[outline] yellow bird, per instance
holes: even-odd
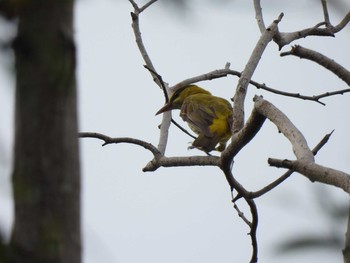
[[[180,109],[180,116],[198,136],[192,144],[192,148],[197,148],[208,153],[213,150],[222,151],[226,148],[226,143],[231,136],[233,110],[230,102],[222,98],[214,96],[208,91],[195,85],[189,85],[175,91],[168,103],[161,108],[155,115],[174,109]]]

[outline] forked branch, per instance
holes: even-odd
[[[293,32],[279,32],[278,28],[274,40],[278,45],[281,50],[283,46],[291,43],[296,40],[310,36],[329,36],[333,37],[336,33],[343,29],[350,21],[350,12],[347,13],[344,18],[340,21],[338,25],[334,26],[330,23],[330,21],[326,1],[322,0],[323,13],[324,17],[324,21],[321,22],[312,27],[300,30]],[[260,1],[261,0],[254,0],[254,6],[255,10],[256,18],[260,31],[263,32],[264,27],[264,23]]]
[[[248,192],[248,191],[244,193],[244,196],[240,195],[233,199],[234,202],[242,197],[244,197],[250,199],[254,199],[259,197],[265,194],[273,189],[279,185],[292,175],[295,171],[290,169],[277,179],[264,187],[261,189],[257,191],[252,192]],[[333,132],[333,131],[330,133],[325,135],[319,143],[313,148],[312,153],[316,156],[318,152],[328,141]]]
[[[261,114],[270,119],[290,142],[292,145],[294,153],[297,159],[296,161],[272,159],[273,158],[268,159],[269,164],[273,166],[286,168],[298,172],[311,180],[335,186],[344,190],[345,192],[350,193],[350,175],[344,172],[336,170],[331,168],[325,167],[315,163],[312,151],[310,150],[304,137],[302,134],[284,114],[270,103],[255,95],[255,109]]]
[[[281,20],[283,16],[282,12],[277,19],[269,26],[261,36],[254,49],[243,71],[238,83],[233,99],[233,124],[232,133],[234,134],[244,127],[244,104],[248,85],[265,49],[270,41],[272,40],[276,33],[278,24]]]
[[[161,167],[196,166],[217,166],[223,171],[231,189],[235,189],[238,193],[233,202],[243,197],[250,208],[251,221],[244,218],[250,229],[253,250],[250,262],[257,262],[258,254],[258,246],[256,233],[258,222],[258,213],[256,205],[253,199],[270,191],[282,182],[295,171],[303,174],[311,180],[334,185],[341,188],[350,194],[350,178],[348,174],[329,168],[320,166],[314,162],[314,156],[323,145],[310,150],[303,135],[284,114],[270,103],[259,97],[254,97],[254,108],[249,118],[245,123],[244,114],[244,106],[248,85],[251,84],[259,88],[282,95],[311,100],[318,102],[320,98],[337,94],[341,94],[340,91],[311,97],[279,91],[253,81],[252,76],[267,45],[273,40],[281,47],[301,37],[312,35],[319,35],[332,36],[346,25],[350,19],[350,13],[335,27],[331,25],[326,4],[324,7],[324,21],[313,27],[292,33],[281,33],[278,29],[278,24],[282,19],[283,13],[266,29],[259,0],[254,1],[259,28],[262,34],[243,72],[231,71],[228,66],[223,69],[217,70],[182,81],[171,88],[173,90],[195,82],[223,77],[229,75],[239,76],[239,81],[233,99],[234,103],[232,139],[230,144],[220,157],[214,156],[166,157],[165,152],[168,136],[168,131],[171,120],[171,112],[163,114],[159,143],[157,147],[150,143],[138,139],[126,137],[120,138],[114,138],[98,133],[80,133],[79,136],[85,138],[96,138],[104,141],[103,145],[115,143],[129,143],[143,147],[152,153],[153,159],[144,167],[143,171],[154,171]],[[272,183],[257,192],[248,192],[233,175],[232,170],[233,160],[243,147],[249,143],[260,130],[266,118],[271,120],[291,143],[297,161],[269,159],[269,164],[290,169],[287,173]],[[157,0],[151,0],[140,8],[134,0],[129,0],[135,10],[131,13],[132,25],[137,45],[148,70],[159,87],[163,87],[166,99],[169,90],[156,70],[144,45],[141,35],[139,20],[139,15]],[[330,70],[339,72],[339,68],[332,70],[333,64],[328,66]],[[325,61],[326,65],[330,65],[329,61]],[[349,85],[350,80],[344,79]],[[349,90],[342,90],[344,94]]]

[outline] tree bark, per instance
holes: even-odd
[[[349,208],[349,212],[348,216],[347,229],[345,236],[345,246],[342,252],[343,252],[343,255],[344,263],[350,263],[350,206]]]
[[[34,1],[16,1],[16,7],[18,22],[18,33],[13,43],[15,58],[16,81],[15,138],[13,180],[13,188],[15,207],[15,220],[7,255],[7,262],[54,263],[81,263],[80,210],[80,171],[77,135],[77,102],[75,68],[75,46],[73,36],[73,0],[36,0]]]

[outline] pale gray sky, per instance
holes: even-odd
[[[162,168],[152,173],[143,173],[142,169],[152,157],[145,149],[132,145],[111,145],[101,148],[101,141],[84,138],[81,142],[81,154],[83,189],[84,262],[124,263],[145,262],[159,263],[228,262],[249,262],[251,250],[248,229],[231,205],[229,187],[220,169],[198,167],[194,168]],[[130,136],[148,141],[156,145],[158,141],[158,127],[162,117],[153,115],[164,103],[163,95],[145,69],[133,37],[130,14],[132,7],[128,1],[88,0],[78,2],[76,9],[76,37],[78,49],[78,73],[80,130],[100,132],[113,137]],[[231,62],[231,68],[239,71],[243,69],[259,37],[252,2],[240,0],[224,5],[209,5],[195,0],[185,15],[156,3],[141,15],[140,24],[146,47],[159,74],[172,85],[186,78],[224,67],[226,62]],[[300,175],[295,174],[281,186],[257,200],[260,220],[258,234],[260,262],[320,262],[342,262],[341,254],[333,251],[301,252],[294,255],[275,256],[274,249],[282,240],[306,233],[329,233],[328,220],[314,203],[317,184],[312,184]],[[325,99],[326,106],[271,94],[249,87],[246,110],[248,117],[252,108],[252,97],[256,94],[262,95],[282,110],[304,134],[311,148],[327,133],[335,128],[335,133],[316,159],[321,164],[349,172],[350,142],[348,138],[349,94]],[[290,57],[281,58],[276,45],[271,42],[253,78],[257,81],[278,89],[310,95],[346,88],[345,84],[327,71],[308,61]],[[258,135],[235,159],[234,172],[239,181],[251,190],[257,190],[281,174],[283,170],[267,167],[267,157],[294,158],[290,145],[268,120]],[[1,214],[0,225],[9,228],[12,218],[10,195],[10,178],[13,111],[13,83],[2,66],[0,74],[0,103],[1,107],[0,150],[6,152],[0,163],[1,181],[0,205],[7,214]],[[262,1],[267,25],[283,11],[285,16],[280,24],[280,30],[292,31],[315,25],[322,20],[322,9],[316,1],[271,1]],[[349,27],[334,38],[314,38],[302,39],[297,43],[324,53],[350,69],[349,41],[350,33]],[[188,151],[187,146],[192,139],[171,126],[167,156],[202,154],[196,150]],[[231,77],[199,84],[215,94],[227,98],[233,95],[237,79]],[[346,196],[342,191],[328,187],[340,202],[346,202]],[[338,13],[331,12],[331,21],[339,21]],[[345,233],[345,225],[339,225],[339,230]],[[239,202],[242,209],[246,211],[244,204]],[[180,120],[176,111],[174,117]]]

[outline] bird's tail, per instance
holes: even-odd
[[[208,153],[213,150],[215,150],[216,145],[219,143],[219,139],[217,136],[211,137],[206,136],[202,134],[201,134],[193,141],[192,145],[193,147],[199,149]]]

